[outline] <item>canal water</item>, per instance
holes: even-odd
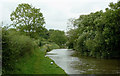
[[[120,60],[114,59],[98,59],[90,57],[75,56],[71,56],[73,55],[75,51],[68,49],[55,49],[49,52],[47,52],[46,56],[47,56],[53,60],[54,60],[55,63],[59,66],[68,74],[120,74]]]

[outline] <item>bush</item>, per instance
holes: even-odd
[[[5,29],[3,29],[2,32],[2,37],[3,35],[2,41],[3,39],[2,43],[3,51],[2,50],[3,54],[2,55],[3,61],[2,65],[3,63],[3,73],[6,73],[8,71],[13,71],[15,69],[14,64],[17,63],[18,59],[22,57],[26,54],[31,54],[33,49],[37,46],[35,43],[30,37],[22,35],[18,32],[14,31],[9,31]]]
[[[59,45],[58,45],[54,43],[49,43],[51,44],[47,44],[43,46],[45,48],[46,52],[48,52],[54,49],[56,49],[60,48]]]

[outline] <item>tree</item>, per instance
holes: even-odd
[[[109,6],[111,8],[106,8],[106,10],[105,12],[101,11],[96,11],[98,12],[87,14],[89,15],[80,15],[80,17],[70,22],[74,25],[72,26],[76,26],[76,28],[68,31],[68,39],[67,46],[71,48],[71,47],[75,49],[75,50],[80,52],[80,54],[88,56],[88,55],[93,57],[100,58],[120,58],[120,40],[120,1],[117,3],[110,3]]]
[[[41,14],[40,9],[38,9],[34,7],[31,6],[31,5],[24,3],[23,4],[19,4],[17,8],[16,7],[15,11],[12,12],[10,16],[11,21],[13,21],[13,24],[12,25],[17,29],[21,31],[26,33],[26,34],[30,36],[34,33],[40,33],[38,32],[42,27],[43,29],[43,24],[45,24],[44,18],[42,12]]]
[[[66,38],[64,31],[54,30],[49,30],[50,41],[54,42],[60,46],[64,45],[65,44],[67,39]]]

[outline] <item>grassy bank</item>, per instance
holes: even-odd
[[[41,47],[43,48],[39,48],[34,51],[34,54],[30,55],[26,55],[25,57],[20,59],[18,62],[17,64],[16,62],[16,67],[17,69],[11,73],[15,74],[66,74],[60,67],[55,64],[55,63],[51,65],[50,63],[54,60],[52,60],[47,57],[45,57],[45,51],[42,50],[45,48]]]

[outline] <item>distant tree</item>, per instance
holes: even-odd
[[[49,30],[49,33],[50,41],[54,42],[60,46],[64,45],[66,43],[67,39],[65,35],[64,31],[56,30]]]
[[[12,25],[17,29],[23,32],[28,33],[26,34],[30,36],[34,33],[39,33],[40,30],[43,29],[43,24],[45,24],[44,18],[42,13],[39,11],[41,10],[34,7],[31,6],[31,5],[24,3],[23,4],[19,4],[15,11],[12,12],[10,16],[11,21],[13,21],[13,24]]]

